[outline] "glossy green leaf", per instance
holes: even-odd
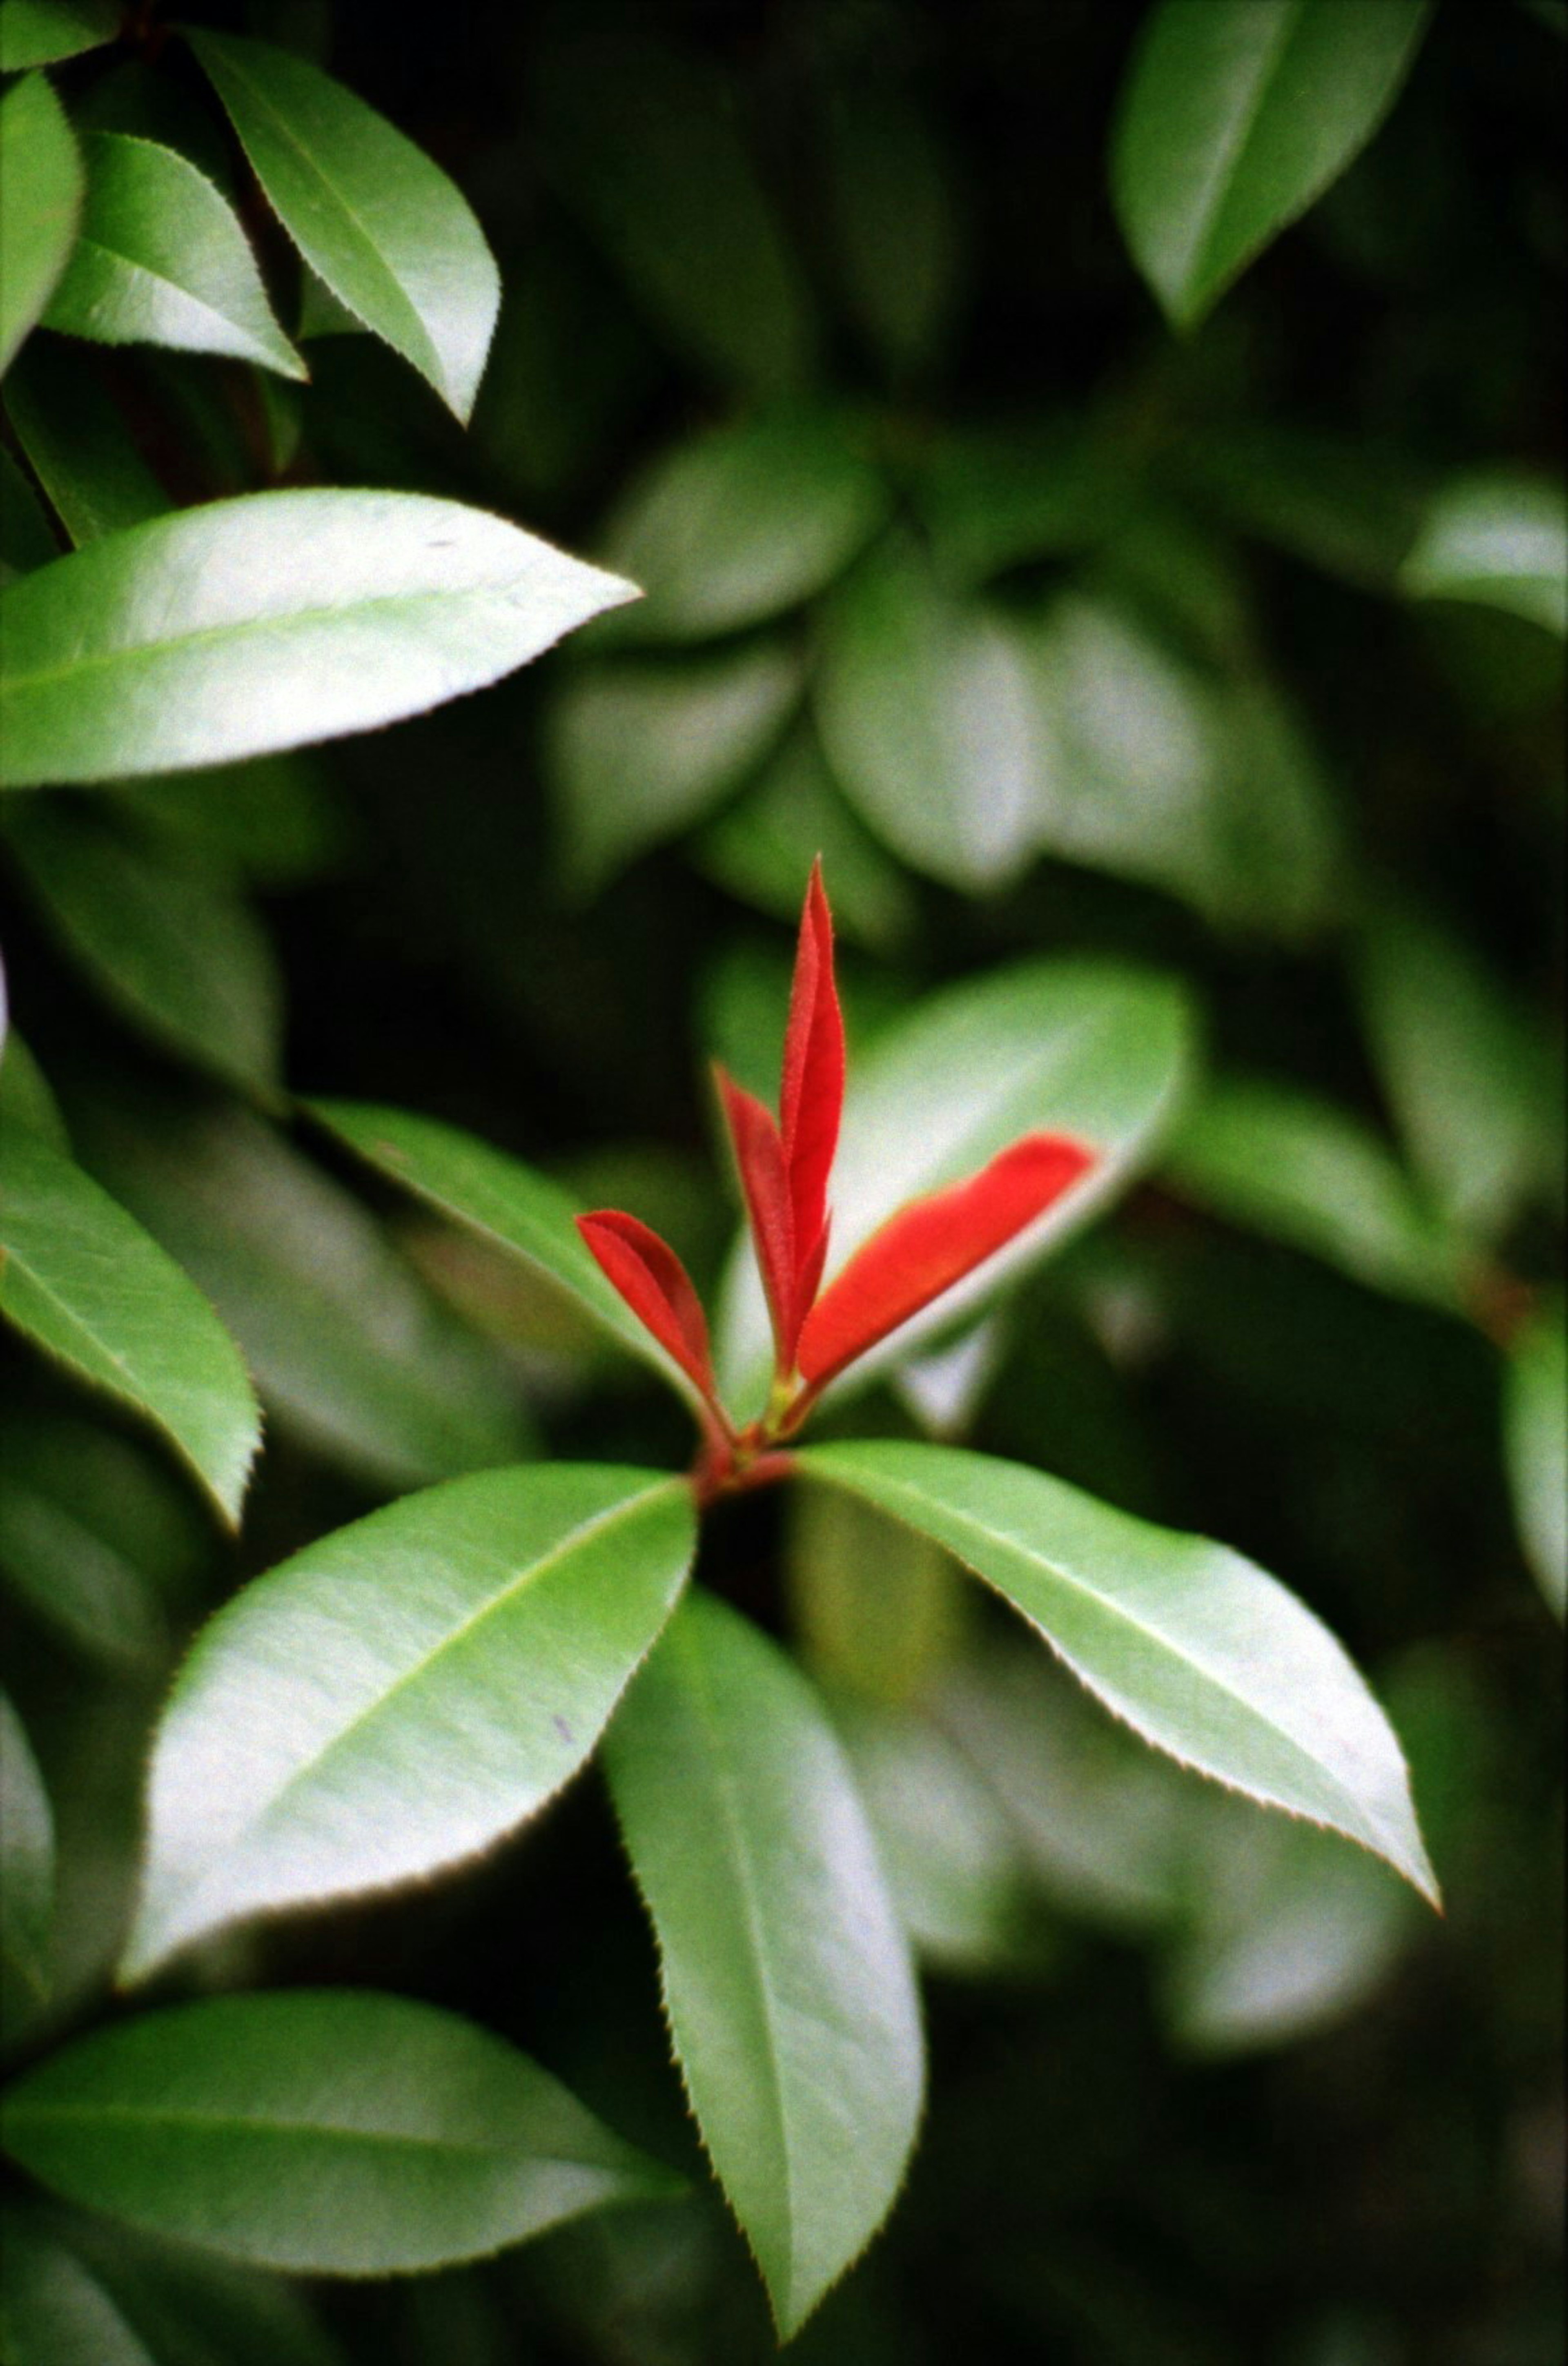
[[[1307,1608],[1269,1575],[1229,1549],[1140,1522],[1036,1470],[960,1449],[906,1441],[808,1448],[797,1458],[804,1475],[851,1490],[946,1547],[1013,1605],[1089,1690],[1150,1744],[1230,1787],[1359,1841],[1435,1900],[1436,1887],[1416,1820],[1404,1759],[1391,1726],[1341,1647]]]
[[[814,707],[829,762],[846,794],[873,830],[911,866],[970,893],[994,891],[1019,874],[1035,851],[1038,730],[1028,665],[1019,635],[1000,615],[942,592],[915,546],[897,535],[881,543],[836,592],[824,620],[823,666],[814,686]]]
[[[969,1313],[1101,1209],[1150,1160],[1185,1088],[1190,1057],[1190,1016],[1183,991],[1171,980],[1116,964],[1071,960],[1025,963],[947,990],[884,1031],[864,1059],[851,1061],[843,1128],[829,1191],[832,1218],[828,1278],[904,1201],[974,1172],[1020,1135],[1038,1129],[1073,1134],[1097,1153],[1096,1166],[1018,1240],[853,1366],[841,1385],[851,1387]],[[748,1248],[740,1245],[727,1276],[719,1333],[719,1369],[738,1407],[765,1389],[771,1348],[763,1297]]]
[[[1409,595],[1466,601],[1499,608],[1539,624],[1560,636],[1568,631],[1568,506],[1562,485],[1543,479],[1495,473],[1462,478],[1447,486],[1432,501],[1401,573],[1401,585]]]
[[[47,1998],[51,1985],[50,1963],[54,1884],[54,1833],[51,1806],[25,1728],[7,1693],[0,1690],[0,1995],[7,2025]]]
[[[1422,1203],[1393,1155],[1371,1130],[1351,1113],[1290,1085],[1239,1076],[1210,1085],[1185,1117],[1167,1153],[1164,1177],[1180,1196],[1243,1225],[1327,1260],[1373,1288],[1450,1306],[1456,1290],[1455,1245]]]
[[[147,1037],[231,1083],[269,1094],[278,1083],[281,986],[268,937],[224,873],[163,851],[116,817],[67,807],[62,800],[19,800],[3,839],[49,929],[101,995]]]
[[[628,1853],[658,1938],[665,2003],[675,2051],[705,2144],[766,2279],[781,2335],[788,2338],[881,2225],[903,2176],[921,2103],[922,2056],[918,2004],[906,1948],[852,1775],[819,1701],[803,1677],[754,1627],[712,1596],[694,1594],[682,1606],[610,1729],[605,1759]]]
[[[1471,946],[1446,926],[1420,911],[1386,905],[1371,913],[1357,965],[1363,1019],[1386,1095],[1415,1167],[1443,1214],[1472,1234],[1495,1239],[1534,1197],[1562,1189],[1562,1081],[1544,1031],[1519,1008]]]
[[[141,2340],[108,2291],[85,2262],[43,2227],[8,2209],[0,2220],[0,2247],[6,2265],[4,2290],[0,2292],[0,2352],[8,2366],[164,2366]]]
[[[295,378],[306,376],[305,366],[277,326],[245,233],[228,203],[203,173],[175,150],[151,140],[113,132],[91,132],[82,144],[87,181],[77,242],[43,317],[46,326],[109,344],[145,343],[240,358]]]
[[[1124,94],[1111,153],[1112,193],[1121,226],[1137,265],[1175,325],[1194,326],[1257,254],[1316,200],[1369,141],[1393,104],[1424,32],[1430,0],[1160,0],[1145,26]]]
[[[83,173],[76,143],[58,100],[45,77],[33,73],[12,87],[0,101],[0,173],[7,196],[0,219],[0,375],[7,370],[24,339],[39,320],[68,261],[76,232],[83,195]]]
[[[12,1124],[0,1146],[0,1313],[77,1376],[134,1408],[164,1434],[203,1483],[226,1520],[234,1525],[260,1436],[260,1415],[240,1354],[198,1290],[150,1235],[80,1168],[36,1136]]]
[[[15,2083],[0,2113],[0,2135],[10,2154],[55,2191],[145,2228],[268,2266],[313,2273],[386,2274],[482,2256],[604,2203],[670,2191],[670,2175],[609,2132],[536,2064],[483,2029],[429,2005],[366,1991],[298,1991],[211,1999],[122,2022],[83,2037]]]
[[[134,443],[125,415],[98,378],[94,357],[50,340],[35,341],[12,370],[6,386],[6,408],[23,452],[74,546],[164,514],[171,501]]]
[[[861,826],[836,787],[814,736],[805,728],[792,734],[755,783],[703,832],[692,850],[698,867],[728,891],[788,924],[797,920],[802,885],[818,856],[831,884],[836,936],[889,952],[908,941],[915,922],[915,898],[901,868]]]
[[[3,1051],[0,1054],[0,1131],[13,1123],[39,1135],[57,1150],[69,1155],[71,1144],[56,1098],[28,1047],[13,1027],[4,1031]],[[3,980],[0,976],[0,1005],[3,1008]]]
[[[270,44],[205,30],[186,36],[220,95],[268,200],[311,269],[345,308],[413,365],[461,421],[469,416],[484,367],[500,301],[499,275],[479,225],[460,192],[424,154],[368,106],[315,66]]]
[[[9,73],[59,62],[103,45],[116,39],[122,13],[117,0],[0,0],[0,73]]]
[[[601,554],[608,566],[644,587],[645,600],[603,630],[620,639],[680,642],[707,638],[765,622],[815,596],[840,574],[886,517],[890,492],[860,451],[852,422],[828,411],[795,409],[761,414],[701,434],[666,453],[633,487],[605,529]]]
[[[482,1851],[542,1806],[590,1754],[625,1684],[670,1615],[694,1551],[694,1516],[685,1482],[641,1471],[564,1465],[477,1473],[403,1499],[310,1547],[245,1590],[208,1626],[182,1668],[155,1742],[150,1787],[148,1863],[124,1976],[137,1978],[193,1937],[245,1915],[401,1883]]]
[[[4,589],[0,713],[0,784],[17,787],[186,769],[312,742],[399,719],[499,679],[604,608],[630,596],[630,588],[483,512],[415,494],[298,490],[239,497],[151,522],[60,559]]]
[[[582,217],[649,314],[683,353],[718,378],[761,395],[775,396],[800,385],[812,361],[813,328],[801,279],[757,170],[729,78],[701,52],[665,42],[632,19],[608,41],[571,12],[558,19],[533,61],[538,144],[552,180]]]
[[[561,682],[547,726],[546,760],[559,815],[566,863],[574,884],[586,891],[598,889],[637,854],[678,834],[706,815],[769,751],[799,698],[799,667],[789,648],[763,645],[675,660],[616,659],[581,669]]]
[[[1510,1351],[1505,1398],[1506,1446],[1517,1521],[1523,1545],[1543,1594],[1561,1617],[1568,1606],[1568,1348],[1562,1301],[1551,1296],[1519,1335]]]
[[[381,1487],[398,1489],[525,1457],[534,1447],[513,1373],[491,1347],[434,1300],[361,1203],[265,1125],[238,1110],[187,1118],[153,1106],[133,1109],[84,1132],[95,1169],[208,1293],[244,1353],[270,1416],[317,1453]]]
[[[581,1240],[574,1220],[578,1203],[556,1183],[469,1134],[414,1113],[335,1100],[307,1103],[308,1110],[371,1166],[558,1288],[574,1307],[637,1358],[649,1361],[685,1396],[693,1394],[688,1382],[611,1287]]]

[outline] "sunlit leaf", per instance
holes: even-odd
[[[0,2113],[5,2147],[53,2191],[135,2225],[272,2267],[318,2273],[387,2274],[484,2255],[604,2203],[671,2190],[670,2175],[610,2133],[536,2064],[483,2029],[426,2004],[367,1991],[300,1991],[211,1999],[99,2028],[15,2082]]]
[[[238,1595],[206,1628],[182,1668],[153,1747],[145,1880],[124,1977],[138,1977],[193,1937],[244,1915],[401,1883],[482,1851],[546,1803],[590,1753],[622,1690],[665,1621],[685,1579],[694,1545],[694,1516],[685,1482],[642,1471],[561,1464],[472,1474],[403,1499],[306,1549]]]
[[[694,1594],[683,1605],[615,1721],[605,1745],[612,1788],[633,1869],[658,1935],[665,2003],[677,2057],[705,2146],[765,2277],[781,2334],[790,2336],[880,2226],[903,2175],[921,2101],[922,2055],[918,2006],[905,1944],[846,1761],[812,1688],[755,1628],[711,1596]]]
[[[39,318],[69,259],[81,208],[84,177],[75,141],[51,85],[41,74],[28,75],[0,98],[0,174],[7,197],[0,220],[0,375],[8,369],[21,344]]]
[[[499,679],[596,614],[630,595],[628,587],[486,513],[416,494],[289,490],[221,501],[113,535],[5,587],[0,706],[0,784],[15,787],[179,770],[304,744],[396,720]]]

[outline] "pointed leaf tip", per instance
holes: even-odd
[[[1039,1133],[1023,1136],[972,1177],[909,1202],[887,1221],[850,1261],[808,1314],[798,1341],[800,1370],[813,1388],[822,1388],[849,1364],[1011,1241],[1086,1173],[1094,1162],[1092,1152],[1066,1136]]]
[[[706,1320],[697,1293],[680,1258],[653,1229],[624,1211],[606,1210],[576,1216],[577,1230],[606,1277],[647,1328],[711,1403],[716,1394]]]

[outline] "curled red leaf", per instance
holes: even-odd
[[[799,1297],[793,1213],[784,1150],[778,1128],[765,1105],[738,1086],[722,1068],[716,1068],[716,1076],[743,1190],[753,1243],[770,1311],[782,1370],[792,1370],[795,1340],[805,1311]]]
[[[802,1314],[814,1295],[826,1249],[828,1181],[837,1146],[844,1093],[846,1041],[834,975],[832,922],[818,861],[814,865],[802,914],[784,1044],[780,1106],[780,1129],[790,1192],[796,1265],[796,1298]],[[807,1279],[807,1268],[815,1257],[818,1271]]]
[[[1011,1241],[1085,1173],[1093,1162],[1091,1153],[1067,1137],[1040,1133],[1021,1138],[969,1179],[913,1200],[892,1216],[857,1252],[807,1315],[798,1340],[799,1369],[814,1395],[849,1364]]]
[[[694,1381],[706,1401],[713,1404],[716,1394],[705,1315],[695,1290],[680,1258],[656,1232],[627,1213],[609,1209],[578,1216],[576,1222],[582,1239],[604,1274],[647,1329]]]

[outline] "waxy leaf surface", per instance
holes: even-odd
[[[148,1869],[126,1970],[138,1977],[194,1935],[252,1912],[397,1884],[481,1851],[543,1805],[587,1757],[625,1684],[664,1623],[687,1574],[695,1520],[684,1482],[641,1471],[567,1465],[479,1472],[405,1498],[308,1548],[240,1594],[205,1629],[183,1667],[156,1739],[151,1779]]]
[[[1091,1692],[1153,1746],[1236,1790],[1348,1836],[1384,1858],[1430,1899],[1438,1894],[1413,1810],[1405,1763],[1393,1729],[1342,1648],[1304,1606],[1262,1571],[1228,1548],[1141,1522],[1032,1469],[947,1447],[886,1441],[808,1448],[797,1458],[803,1474],[852,1491],[947,1548],[1014,1606]]]
[[[400,493],[290,490],[220,501],[108,536],[5,588],[0,669],[0,786],[81,782],[214,764],[387,724],[499,679],[604,608],[630,596],[630,588],[488,513],[449,501]]]
[[[7,193],[0,216],[0,375],[7,370],[24,339],[39,320],[68,261],[79,220],[84,177],[75,141],[53,90],[44,76],[34,74],[15,84],[0,101],[0,178]]]
[[[482,231],[464,197],[427,156],[359,98],[309,62],[270,44],[204,30],[186,36],[223,102],[267,198],[312,271],[356,318],[397,350],[426,378],[458,418],[466,421],[473,406],[499,308],[501,280]]]
[[[77,242],[44,316],[48,327],[107,344],[144,343],[239,358],[299,379],[306,368],[277,325],[248,242],[235,214],[207,176],[177,152],[154,141],[116,132],[96,132],[83,141],[87,185]]]
[[[168,2237],[202,2244],[269,2267],[310,2273],[365,2275],[425,2269],[489,2253],[606,2203],[668,2194],[675,2180],[609,2131],[539,2066],[491,2034],[446,2011],[387,1994],[303,1991],[215,1998],[123,2022],[82,2038],[13,2085],[0,2117],[5,2147],[54,2191]]]
[[[685,1602],[614,1723],[606,1743],[607,1769],[634,1872],[655,1927],[673,2045],[705,2143],[765,2277],[782,2336],[791,2335],[880,2226],[904,2174],[923,2088],[920,2023],[908,1955],[847,1762],[808,1681],[752,1625],[712,1597],[697,1594]]]
[[[1424,30],[1430,0],[1161,0],[1147,23],[1128,84],[1113,148],[1111,176],[1115,207],[1134,258],[1174,324],[1192,327],[1263,247],[1308,208],[1365,146],[1393,103]]]
[[[971,1175],[1023,1134],[1039,1131],[1069,1134],[1095,1155],[1095,1166],[1012,1243],[852,1368],[845,1381],[880,1370],[909,1346],[974,1308],[1103,1206],[1150,1157],[1186,1083],[1190,1034],[1188,1006],[1179,986],[1158,975],[1091,961],[1026,963],[934,997],[908,1020],[887,1030],[863,1060],[851,1059],[842,1131],[828,1193],[832,1216],[827,1286],[863,1243],[909,1200]],[[716,1360],[736,1411],[766,1385],[767,1323],[761,1288],[742,1246],[728,1275]]]
[[[198,1477],[227,1520],[235,1524],[251,1464],[260,1443],[260,1415],[241,1357],[205,1298],[153,1239],[76,1165],[24,1128],[8,1121],[0,1141],[0,1313],[75,1374],[130,1405],[158,1426]]]

